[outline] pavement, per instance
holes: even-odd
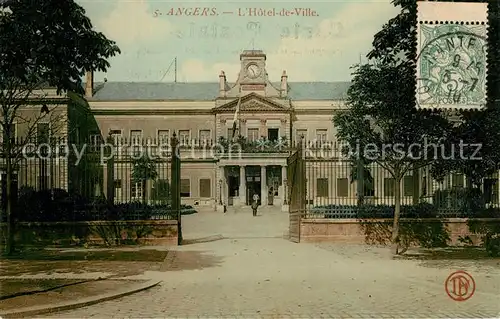
[[[183,233],[185,238],[196,243],[175,247],[169,266],[173,271],[146,271],[142,274],[128,277],[123,279],[162,280],[159,285],[133,295],[91,306],[53,314],[45,317],[58,318],[282,318],[489,318],[500,317],[500,265],[493,263],[486,264],[482,261],[449,261],[438,263],[427,263],[411,260],[393,260],[388,248],[343,244],[296,244],[282,238],[288,226],[288,215],[277,210],[265,208],[260,210],[262,216],[253,217],[250,210],[229,211],[225,214],[212,212],[203,212],[183,217]],[[474,277],[475,292],[467,301],[455,301],[447,295],[444,283],[449,274],[457,270],[464,270]]]

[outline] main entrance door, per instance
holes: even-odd
[[[260,198],[261,194],[261,175],[260,167],[248,166],[245,173],[246,183],[246,205],[251,205],[253,201],[254,194],[258,194]],[[259,200],[260,205],[260,199]]]

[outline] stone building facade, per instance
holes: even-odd
[[[335,113],[343,109],[350,82],[319,82],[309,83],[289,81],[288,74],[284,70],[281,79],[269,79],[266,69],[267,60],[264,52],[257,50],[246,50],[240,55],[241,71],[231,83],[222,70],[216,83],[139,83],[117,82],[93,83],[92,74],[87,75],[86,96],[99,129],[98,135],[105,137],[111,135],[133,141],[149,139],[149,145],[156,147],[176,134],[182,145],[181,194],[183,203],[195,205],[209,205],[217,208],[249,205],[254,194],[259,194],[262,205],[277,205],[287,210],[286,165],[290,145],[295,145],[302,138],[309,151],[321,157],[340,158],[340,150],[334,147],[336,132],[332,120]],[[308,174],[307,187],[307,202],[312,205],[333,204],[356,204],[356,184],[351,178],[349,162],[333,161],[327,167],[313,162],[308,164],[308,169],[315,174]],[[381,181],[369,195],[375,204],[393,204],[393,197],[389,173],[380,170],[374,174]],[[434,184],[427,171],[422,171],[418,186],[411,182],[411,175],[402,184],[403,203],[410,202],[415,195],[415,188],[433,190]],[[138,186],[127,176],[116,182],[115,199],[137,197]],[[236,136],[242,135],[235,148],[226,146],[233,138],[233,125],[236,118],[238,123]],[[463,183],[464,176],[447,178],[445,187]],[[499,199],[497,182],[495,198]]]

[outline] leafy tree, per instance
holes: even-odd
[[[153,180],[157,178],[158,174],[156,166],[156,161],[146,154],[142,154],[139,158],[133,159],[132,181],[136,183],[140,183],[142,188],[142,197],[143,203],[146,203],[147,196],[146,191],[147,193],[147,186],[146,184],[148,180]]]
[[[12,211],[12,195],[11,182],[16,163],[21,156],[12,142],[12,124],[21,121],[25,127],[23,131],[29,135],[36,132],[35,125],[43,118],[35,114],[52,114],[57,104],[49,108],[44,102],[45,95],[41,97],[34,94],[48,87],[55,88],[58,94],[68,91],[83,93],[82,78],[86,71],[106,71],[109,66],[108,58],[121,52],[115,42],[108,39],[101,33],[94,30],[90,20],[85,14],[85,10],[72,0],[52,0],[42,1],[20,0],[5,0],[0,3],[0,90],[1,124],[5,138],[2,146],[7,182],[6,190],[7,198],[6,212],[8,223],[6,253],[11,254],[13,247],[13,235],[14,219]],[[27,107],[33,109],[30,120],[25,119],[21,110]]]
[[[348,110],[335,116],[334,123],[338,130],[337,136],[340,140],[348,143],[351,149],[358,149],[361,151],[350,155],[365,163],[375,162],[390,173],[395,181],[394,199],[395,207],[392,235],[393,250],[395,254],[402,253],[399,249],[399,220],[401,208],[401,180],[411,169],[416,170],[429,164],[437,154],[433,153],[433,149],[424,147],[416,148],[411,145],[424,145],[428,143],[439,143],[442,138],[446,137],[450,126],[448,120],[439,111],[421,110],[416,108],[415,92],[416,84],[416,2],[412,0],[394,0],[392,4],[402,7],[401,13],[384,25],[382,30],[375,35],[372,50],[368,55],[369,63],[362,65],[357,65],[354,70],[352,84],[348,91]]]
[[[481,196],[480,187],[484,179],[500,169],[500,126],[500,1],[479,0],[478,2],[488,3],[489,24],[488,33],[488,58],[487,93],[487,102],[485,110],[463,111],[458,114],[458,121],[447,141],[447,154],[454,154],[454,160],[438,160],[433,167],[433,173],[439,180],[452,171],[463,174],[467,177],[467,185],[469,197],[469,202],[478,202],[477,196]],[[465,145],[462,149],[455,147],[461,143]],[[473,207],[473,209],[481,209],[484,207]],[[476,152],[478,145],[480,145],[480,150]],[[462,157],[470,159],[465,161]],[[460,152],[465,155],[461,157]]]

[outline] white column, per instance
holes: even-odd
[[[240,166],[240,177],[239,194],[240,202],[242,206],[246,205],[246,181],[245,166]]]
[[[268,205],[267,199],[268,195],[267,178],[266,166],[261,166],[261,202],[262,206]]]
[[[281,198],[282,204],[285,204],[284,201],[286,197],[285,193],[287,189],[285,182],[286,184],[287,180],[287,168],[286,166],[282,166],[281,179],[282,183],[280,193],[279,193]]]

